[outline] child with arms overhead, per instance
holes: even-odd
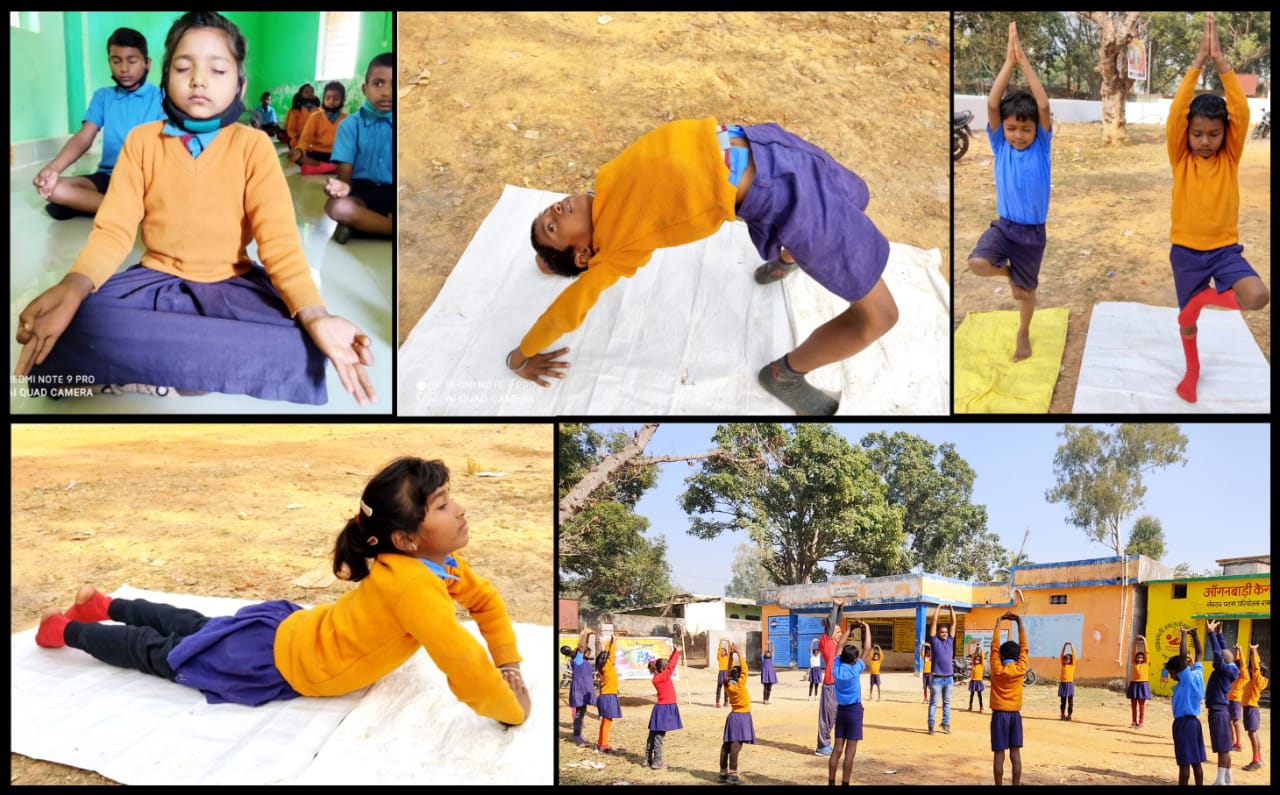
[[[443,462],[401,457],[385,467],[364,487],[358,510],[336,539],[333,556],[334,575],[360,583],[333,603],[305,608],[287,601],[270,601],[241,608],[234,616],[206,617],[195,611],[137,599],[113,599],[86,585],[79,591],[71,609],[45,611],[35,640],[42,647],[72,646],[108,664],[152,674],[203,692],[209,704],[229,702],[251,706],[303,696],[336,696],[359,690],[388,675],[423,647],[445,675],[453,695],[478,714],[512,726],[525,722],[531,705],[521,674],[515,633],[502,598],[485,578],[473,572],[460,552],[470,539],[465,509],[450,496],[448,471]],[[454,616],[458,605],[466,609],[478,625],[488,649],[481,645]]]
[[[872,650],[868,664],[869,677],[868,697],[875,691],[877,701],[881,700],[881,676],[880,672],[883,659],[882,649],[877,645],[872,645]]]
[[[394,185],[392,136],[395,95],[394,79],[395,59],[393,53],[383,53],[370,60],[361,89],[366,100],[357,112],[343,120],[338,128],[330,160],[337,167],[336,176],[327,181],[325,191],[329,198],[325,207],[326,214],[336,222],[334,241],[345,245],[353,230],[369,235],[389,237],[393,234],[396,203]]]
[[[1251,644],[1248,677],[1242,693],[1243,715],[1243,725],[1251,743],[1252,761],[1241,769],[1248,771],[1255,771],[1263,767],[1259,734],[1260,726],[1260,714],[1259,703],[1260,695],[1269,683],[1269,668],[1261,662],[1258,644]]]
[[[1130,701],[1132,717],[1131,728],[1142,728],[1145,717],[1145,702],[1152,697],[1152,693],[1149,682],[1149,661],[1147,655],[1147,648],[1144,636],[1138,634],[1135,648],[1129,682],[1126,689],[1126,694]]]
[[[1068,641],[1063,646],[1060,655],[1060,678],[1058,692],[1060,703],[1060,720],[1070,721],[1072,717],[1074,704],[1074,673],[1076,666],[1076,661],[1073,645]]]
[[[1008,751],[1011,765],[1011,783],[1015,786],[1020,785],[1022,768],[1020,752],[1023,742],[1021,709],[1029,646],[1025,628],[1019,615],[1007,611],[997,621],[992,634],[991,673],[992,686],[990,700],[992,707],[990,734],[993,762],[994,784],[1003,784],[1005,755]],[[999,642],[1001,621],[1012,620],[1018,626],[1018,641]]]
[[[609,735],[612,721],[622,716],[618,695],[618,676],[616,667],[615,652],[616,635],[611,633],[608,644],[597,654],[596,669],[600,677],[599,693],[596,702],[600,723],[596,751],[604,753],[618,753],[609,743]]]
[[[1205,687],[1204,704],[1207,710],[1207,718],[1212,749],[1217,755],[1217,774],[1215,785],[1233,785],[1231,769],[1232,740],[1228,699],[1232,684],[1240,674],[1231,651],[1226,648],[1221,629],[1222,621],[1208,620],[1207,625],[1207,639],[1213,662],[1213,668]]]
[[[335,366],[344,387],[362,405],[376,398],[365,368],[373,363],[369,338],[351,322],[327,312],[303,253],[290,193],[271,142],[252,128],[236,123],[243,111],[245,39],[235,24],[216,12],[191,12],[176,20],[167,35],[163,75],[167,120],[139,126],[128,136],[113,175],[115,186],[104,199],[88,242],[63,280],[37,297],[20,314],[16,340],[23,345],[15,375],[75,377],[75,383],[147,385],[193,391],[211,391],[311,404],[325,404],[325,358]],[[140,264],[114,273],[132,247],[139,223],[146,249]],[[246,246],[256,239],[262,268],[249,259]]]
[[[984,712],[983,699],[983,694],[985,686],[983,680],[984,662],[980,643],[975,643],[971,656],[969,691],[970,695],[968,711],[972,712],[972,705],[975,694],[978,699],[980,714]]]
[[[583,725],[588,705],[595,704],[595,690],[590,653],[590,638],[592,633],[584,624],[577,646],[573,653],[572,662],[572,677],[568,702],[573,714],[573,734],[571,739],[578,745],[585,745],[586,741],[583,735]]]
[[[1173,184],[1170,258],[1180,311],[1178,318],[1187,371],[1175,391],[1186,401],[1195,403],[1200,372],[1196,321],[1207,304],[1230,309],[1258,310],[1269,303],[1269,291],[1251,265],[1243,258],[1238,229],[1239,193],[1239,167],[1249,126],[1249,108],[1238,78],[1222,54],[1212,12],[1208,13],[1197,56],[1174,96],[1166,122],[1166,141],[1173,172]],[[1207,94],[1193,98],[1205,61],[1212,57],[1225,90],[1227,99]]]
[[[726,699],[731,711],[726,717],[720,754],[720,766],[719,779],[722,783],[739,784],[740,780],[738,759],[743,743],[755,743],[755,735],[750,709],[750,699],[747,686],[748,673],[744,658],[734,643],[729,645],[731,662],[726,683]]]
[[[1172,729],[1175,752],[1175,760],[1179,768],[1179,786],[1186,786],[1193,772],[1196,786],[1203,785],[1203,762],[1207,761],[1203,738],[1203,729],[1198,717],[1205,694],[1205,683],[1202,664],[1199,660],[1201,656],[1201,646],[1194,628],[1181,627],[1179,654],[1168,659],[1164,669],[1175,682],[1171,698],[1171,706],[1174,719]],[[1195,652],[1194,658],[1187,656],[1187,639],[1191,637]]]
[[[773,660],[773,642],[769,641],[767,648],[762,652],[761,669],[761,681],[763,688],[763,694],[762,703],[768,704],[773,685],[778,681]]]
[[[864,213],[870,198],[865,182],[822,150],[774,124],[725,127],[710,119],[673,121],[646,134],[597,171],[595,194],[573,195],[548,207],[533,220],[531,238],[541,270],[575,279],[541,316],[507,358],[507,368],[545,387],[547,377],[564,378],[566,348],[543,352],[563,335],[579,327],[602,292],[621,278],[633,276],[658,250],[710,237],[725,221],[744,220],[764,264],[755,272],[758,283],[776,281],[799,267],[832,292],[851,303],[848,309],[814,331],[799,347],[762,368],[757,376],[763,387],[800,415],[831,415],[838,409],[838,398],[814,387],[803,378],[810,370],[851,357],[885,334],[897,321],[897,307],[881,276],[888,259],[889,243]]]
[[[837,705],[835,723],[833,751],[828,760],[828,785],[834,785],[837,770],[842,770],[842,785],[849,786],[858,744],[863,738],[863,722],[864,712],[861,694],[860,675],[867,668],[861,650],[851,643],[846,645],[844,635],[837,628],[835,638],[836,644],[841,646],[841,651],[833,666]],[[870,643],[870,627],[865,621],[859,621],[863,634],[863,649]]]
[[[1015,23],[1010,23],[1006,59],[994,81],[987,101],[988,117],[987,133],[993,150],[998,217],[983,234],[967,260],[970,271],[979,276],[1008,278],[1012,294],[1020,306],[1020,324],[1017,332],[1013,360],[1020,361],[1032,355],[1029,330],[1035,307],[1038,278],[1046,245],[1045,223],[1049,204],[1052,124],[1048,97],[1020,44]],[[1004,94],[1015,66],[1021,67],[1031,91],[1020,89]]]
[[[651,660],[648,665],[657,696],[657,701],[652,709],[649,724],[649,732],[646,744],[646,759],[645,764],[653,769],[665,769],[666,765],[663,761],[663,747],[666,732],[683,728],[678,707],[674,684],[671,680],[680,656],[679,648],[674,650],[668,659]]]
[[[97,89],[84,116],[81,129],[66,142],[56,157],[38,172],[33,182],[41,197],[48,201],[46,212],[57,221],[80,215],[94,215],[100,206],[110,181],[112,172],[128,132],[135,126],[164,118],[160,89],[147,81],[151,62],[145,37],[138,31],[123,27],[115,30],[108,39],[107,50],[114,86]],[[103,134],[102,158],[96,171],[87,176],[61,177],[62,173],[88,151],[100,130]]]

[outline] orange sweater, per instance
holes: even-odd
[[[615,637],[611,637],[607,650],[607,659],[600,673],[600,695],[617,694],[619,686],[615,655]]]
[[[456,697],[480,715],[510,724],[523,723],[523,710],[496,666],[520,661],[515,635],[503,599],[486,579],[473,573],[461,555],[454,553],[458,566],[449,570],[460,579],[444,581],[419,560],[398,554],[382,554],[372,562],[370,575],[335,602],[295,612],[282,621],[275,636],[274,663],[289,685],[304,696],[332,696],[348,693],[374,683],[407,661],[420,648],[424,648],[447,678],[449,687]],[[469,610],[490,649],[486,650],[455,617],[455,602]]]
[[[1262,675],[1260,665],[1257,654],[1252,654],[1248,669],[1248,677],[1242,689],[1242,706],[1258,707],[1260,695],[1270,681]]]
[[[741,663],[739,676],[736,680],[728,679],[726,685],[726,697],[731,707],[731,712],[750,712],[750,698],[747,685],[748,672],[745,660]]]
[[[292,198],[270,138],[246,125],[234,124],[222,129],[199,158],[193,158],[179,138],[162,134],[163,120],[136,126],[127,137],[112,175],[112,185],[95,216],[92,232],[69,272],[86,275],[97,290],[122,264],[132,248],[140,222],[145,251],[141,260],[144,266],[194,282],[212,283],[247,273],[253,266],[246,247],[256,239],[259,258],[292,315],[306,306],[324,305],[302,249]]]
[[[1202,70],[1189,69],[1176,93],[1169,110],[1166,126],[1166,141],[1173,172],[1171,243],[1200,251],[1206,251],[1238,243],[1238,215],[1239,205],[1238,170],[1249,126],[1249,107],[1234,70],[1221,74],[1229,119],[1222,149],[1210,158],[1201,158],[1188,149],[1187,136],[1188,125],[1187,114]]]
[[[519,348],[523,356],[532,356],[550,347],[559,337],[579,327],[601,293],[620,278],[632,276],[649,261],[655,249],[690,243],[710,236],[726,221],[735,220],[736,187],[728,182],[728,170],[717,142],[715,119],[673,121],[647,133],[598,170],[592,212],[594,254],[585,269],[552,303],[521,341]]]
[[[285,129],[289,137],[291,147],[298,147],[302,132],[305,125],[310,116],[319,110],[308,110],[304,108],[289,109],[286,116]]]
[[[302,129],[297,146],[305,153],[312,151],[331,153],[336,136],[337,128],[341,121],[347,117],[347,113],[340,113],[336,122],[331,122],[321,109],[309,116]]]
[[[1007,666],[1000,658],[998,634],[993,637],[991,656],[991,684],[990,706],[993,711],[1011,711],[1016,712],[1021,710],[1023,694],[1023,679],[1027,670],[1028,644],[1024,627],[1019,622],[1019,658]]]

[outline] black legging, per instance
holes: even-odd
[[[720,754],[720,766],[721,770],[728,770],[736,773],[738,769],[738,763],[739,753],[743,743],[740,741],[722,742],[722,746]]]
[[[72,621],[66,627],[64,638],[67,645],[84,651],[99,660],[118,667],[133,669],[174,681],[177,675],[167,663],[167,656],[180,641],[202,628],[210,619],[196,611],[138,599],[115,598],[111,600],[107,610],[109,618],[127,625],[122,626]]]
[[[725,702],[727,702],[728,698],[726,682],[727,681],[727,671],[721,671],[718,675],[717,679],[716,694],[716,701],[719,705],[721,701],[721,694],[723,689]],[[725,677],[726,681],[721,681],[721,677]]]
[[[969,707],[970,711],[973,703],[974,696],[976,695],[978,699],[980,710],[984,709],[983,702],[983,696],[982,691],[970,691]]]
[[[771,683],[765,683],[763,686],[763,701],[768,703],[770,696],[771,691],[773,684]]]
[[[1060,699],[1060,712],[1070,716],[1073,711],[1074,696],[1062,696]]]
[[[819,693],[820,683],[810,680],[809,685],[809,697],[813,697],[815,695]]]

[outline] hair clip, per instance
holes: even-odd
[[[377,536],[371,536],[366,539],[366,543],[370,546],[376,546],[378,542]]]
[[[372,508],[361,499],[360,502],[360,511],[366,516],[372,517],[373,513]]]

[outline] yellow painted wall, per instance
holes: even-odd
[[[1151,662],[1151,685],[1153,692],[1163,695],[1171,694],[1173,682],[1160,682],[1159,672],[1165,660],[1178,653],[1180,635],[1179,626],[1197,626],[1207,656],[1205,618],[1238,620],[1240,645],[1245,647],[1251,634],[1253,617],[1270,618],[1270,574],[1259,574],[1156,582],[1149,584],[1147,625],[1145,631]],[[1174,585],[1185,585],[1185,598],[1174,598]],[[1211,660],[1206,660],[1203,667],[1206,680],[1213,668]]]

